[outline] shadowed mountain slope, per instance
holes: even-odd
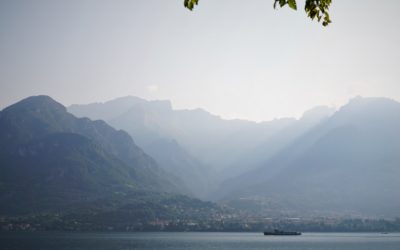
[[[106,196],[111,196],[116,192],[126,193],[140,191],[148,191],[177,192],[180,188],[179,181],[167,174],[157,166],[156,162],[135,145],[133,141],[126,132],[116,130],[102,121],[92,121],[86,118],[77,118],[67,112],[63,106],[47,96],[33,96],[25,99],[0,111],[0,197],[2,213],[21,213],[62,209],[66,206],[88,202]]]
[[[400,103],[384,98],[363,98],[359,97],[352,100],[329,118],[300,137],[269,160],[256,169],[224,183],[224,190],[220,193],[220,197],[233,203],[239,204],[240,199],[252,202],[261,209],[280,211],[284,213],[323,215],[344,214],[386,216],[399,216],[400,206],[400,182],[398,178],[400,174]]]

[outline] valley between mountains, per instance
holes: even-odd
[[[260,123],[242,120],[226,120],[200,109],[190,110],[175,110],[169,101],[149,101],[133,96],[119,98],[106,102],[65,107],[48,96],[31,96],[0,111],[0,217],[34,223],[36,219],[50,228],[90,230],[102,230],[109,227],[121,230],[149,230],[167,226],[171,229],[181,230],[190,224],[198,230],[223,229],[227,221],[234,228],[234,222],[250,218],[316,217],[337,218],[347,217],[394,218],[400,216],[400,182],[397,177],[400,173],[400,103],[391,99],[356,97],[338,109],[320,106],[305,112],[300,119],[286,118]]]

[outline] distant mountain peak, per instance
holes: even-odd
[[[356,96],[352,98],[351,98],[347,104],[342,107],[350,106],[365,105],[380,103],[392,104],[399,103],[393,99],[385,97],[368,97]]]
[[[66,111],[66,108],[61,104],[56,101],[49,96],[45,95],[39,95],[37,96],[31,96],[24,99],[4,109],[4,111],[11,110],[19,109],[22,108],[26,110],[32,110],[30,111],[36,110],[37,112],[44,108],[47,109],[51,108],[53,110]]]
[[[168,100],[153,100],[149,101],[135,96],[126,96],[103,102],[99,102],[88,104],[74,104],[68,107],[68,110],[75,115],[79,117],[83,117],[87,116],[92,119],[101,119],[109,121],[114,119],[122,115],[129,113],[133,109],[142,109],[159,110],[162,112],[167,112],[172,110],[172,103]]]
[[[339,115],[352,114],[353,112],[357,112],[361,114],[370,115],[374,114],[379,115],[389,114],[393,112],[397,113],[400,108],[400,103],[392,99],[384,97],[364,97],[358,96],[349,100],[347,104],[341,107],[335,115]]]
[[[320,120],[324,118],[326,118],[330,116],[335,112],[335,108],[321,105],[322,106],[317,106],[304,112],[301,118],[301,120],[313,121]]]

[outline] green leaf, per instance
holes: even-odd
[[[194,6],[197,5],[198,5],[199,0],[184,0],[184,5],[187,9],[192,10],[193,10]]]
[[[287,2],[290,8],[295,9],[293,10],[297,10],[297,7],[296,0],[288,0]]]

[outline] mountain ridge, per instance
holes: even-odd
[[[400,189],[400,183],[392,177],[400,175],[399,165],[400,161],[400,138],[399,134],[400,120],[400,103],[386,98],[358,98],[352,100],[327,119],[303,135],[275,156],[258,168],[227,183],[232,189],[225,192],[225,199],[236,199],[240,197],[256,197],[262,202],[269,200],[279,201],[274,206],[284,207],[293,211],[311,212],[316,214],[325,215],[339,211],[345,211],[352,214],[398,216],[400,196],[394,191]],[[323,196],[330,197],[324,200]]]
[[[54,208],[60,209],[65,205],[99,198],[106,194],[110,195],[114,192],[131,192],[141,190],[182,193],[179,180],[167,174],[157,166],[156,162],[135,145],[133,141],[127,133],[121,130],[116,130],[100,120],[92,121],[87,118],[77,118],[67,112],[65,107],[47,96],[33,96],[23,100],[2,110],[0,114],[0,176],[1,190],[2,212],[11,212],[15,206],[20,207],[15,211],[28,212],[30,204],[38,210],[52,206],[50,200],[54,199]],[[34,185],[29,192],[24,192],[30,185]],[[37,202],[48,197],[49,201]],[[29,193],[31,198],[24,195]],[[77,194],[71,196],[69,192]]]
[[[206,176],[217,175],[214,182],[219,182],[226,175],[236,175],[246,170],[239,166],[233,166],[251,152],[256,147],[268,140],[282,129],[293,125],[298,120],[291,118],[276,119],[272,121],[259,123],[243,120],[225,120],[202,109],[186,110],[176,110],[172,109],[169,102],[162,109],[152,101],[145,101],[141,98],[139,103],[129,103],[120,110],[114,110],[114,117],[110,118],[108,110],[113,109],[112,103],[122,100],[118,98],[114,100],[99,104],[79,105],[71,105],[69,110],[79,116],[85,116],[93,118],[109,118],[108,123],[117,128],[126,130],[142,148],[146,149],[155,142],[162,140],[175,140],[183,150],[176,150],[177,158],[181,151],[185,151],[187,155],[186,159],[193,158],[191,166],[203,166],[203,171],[207,171]],[[307,126],[311,126],[330,113],[329,108],[321,108],[320,114],[310,114],[309,122]],[[148,151],[161,165],[164,160],[158,157],[160,154]],[[103,116],[96,112],[102,108],[107,111]],[[213,168],[214,174],[208,170]],[[169,167],[164,164],[165,170]],[[135,97],[130,97],[135,101]],[[300,129],[300,133],[305,129]]]

